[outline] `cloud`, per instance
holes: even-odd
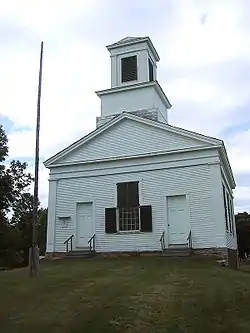
[[[248,1],[220,0],[187,0],[119,2],[112,0],[75,0],[73,4],[68,1],[46,0],[42,2],[23,0],[22,2],[10,0],[2,5],[0,15],[0,37],[1,41],[0,64],[0,87],[1,91],[0,114],[13,124],[8,130],[11,157],[25,158],[33,162],[40,42],[44,39],[44,59],[41,113],[41,161],[47,158],[95,128],[95,119],[100,113],[100,102],[93,91],[110,88],[110,58],[105,46],[128,35],[149,35],[154,43],[161,57],[158,69],[158,78],[173,106],[169,113],[169,120],[172,124],[224,139],[236,179],[241,179],[240,186],[236,193],[237,209],[244,207],[246,198],[242,198],[241,193],[249,193],[242,188],[250,188],[242,174],[250,174],[250,166],[247,151],[249,144],[250,115],[248,111],[250,103],[249,91],[250,79],[250,42],[249,38],[250,26],[247,13],[250,8]],[[46,180],[49,172],[42,167],[41,196],[45,199],[48,187]]]
[[[246,130],[241,132],[237,133],[230,138],[227,143],[228,147],[228,154],[229,154],[232,166],[233,169],[236,174],[242,174],[240,173],[250,172],[250,153],[249,155],[250,149],[250,128]],[[249,186],[249,190],[250,192],[250,188]],[[250,200],[250,195],[249,198]]]

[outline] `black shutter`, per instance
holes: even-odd
[[[116,223],[116,208],[105,208],[105,229],[106,233],[115,233],[117,232]]]
[[[117,186],[117,207],[122,208],[122,207],[126,207],[126,183],[118,183]]]
[[[140,206],[140,213],[141,227],[141,231],[144,232],[152,232],[152,206]]]
[[[135,55],[136,56],[132,56],[124,58],[121,59],[122,78],[122,82],[125,82],[137,80],[137,56]]]
[[[139,205],[139,199],[138,186],[138,182],[129,182],[127,185],[127,206],[130,207],[138,207]]]

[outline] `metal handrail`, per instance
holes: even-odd
[[[189,248],[192,249],[192,238],[191,229],[187,238]]]
[[[70,242],[70,250],[71,252],[73,247],[72,240],[74,236],[73,234],[66,240],[65,240],[64,244],[66,244],[66,252],[69,252],[69,240]]]
[[[89,245],[89,249],[91,253],[92,250],[92,248],[94,252],[95,250],[95,242],[96,234],[92,234],[94,235],[89,239],[88,243]],[[92,245],[93,242],[93,247]]]
[[[166,249],[165,248],[165,231],[163,231],[162,236],[161,234],[160,241],[162,250]]]

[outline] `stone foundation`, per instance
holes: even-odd
[[[162,251],[150,251],[150,252],[145,251],[139,252],[140,251],[132,252],[124,252],[118,251],[120,252],[104,252],[96,253],[97,256],[102,257],[110,258],[115,257],[136,257],[141,256],[145,257],[150,256],[160,256],[162,253]]]
[[[220,259],[225,260],[229,268],[238,269],[239,267],[238,253],[237,250],[230,249],[226,248],[205,248],[203,249],[192,249],[191,255],[204,256],[210,257],[218,260]],[[128,257],[136,257],[141,256],[146,257],[161,256],[163,251],[137,252],[124,252],[118,251],[120,252],[96,252],[96,256],[104,258]],[[55,260],[64,258],[67,252],[55,252],[53,253],[46,253],[45,259],[50,260]]]
[[[239,267],[238,251],[235,249],[236,250],[225,248],[209,248],[205,249],[194,249],[192,250],[192,254],[197,255],[209,256],[209,257],[217,259],[221,259],[226,261],[226,266],[233,269],[238,269]]]
[[[49,252],[51,253],[46,253],[45,255],[45,259],[50,260],[55,260],[64,258],[66,254],[66,252],[52,252],[54,253]]]
[[[226,248],[205,248],[203,249],[194,249],[192,250],[192,254],[197,255],[207,256],[212,257],[216,259],[226,259],[227,261],[228,255],[228,249]]]

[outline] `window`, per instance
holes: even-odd
[[[136,231],[147,232],[152,232],[152,209],[151,205],[140,206],[139,201],[139,182],[129,182],[117,183],[116,189],[117,191],[117,206],[110,208],[105,208],[105,232],[108,234],[113,234],[119,232],[132,232]]]
[[[230,216],[231,224],[231,228],[233,235],[235,234],[234,225],[234,218],[233,203],[231,198],[229,201],[229,204]]]
[[[228,212],[227,208],[226,195],[225,187],[226,186],[222,185],[223,187],[223,191],[224,207],[225,218],[226,224],[226,230],[229,230],[229,223]]]
[[[126,82],[133,81],[137,80],[137,56],[135,55],[136,56],[132,56],[124,58],[121,59],[121,66],[122,78],[122,82]]]
[[[119,208],[118,212],[119,216],[119,230],[123,231],[140,230],[139,221],[139,207],[133,207],[131,208]]]
[[[149,81],[153,81],[154,79],[154,70],[153,65],[150,59],[148,59],[149,74]]]
[[[230,228],[230,232],[234,233],[233,232],[233,212],[231,200],[229,197],[228,192],[227,194],[228,210],[229,222]]]
[[[138,186],[138,182],[129,182],[125,183],[117,183],[117,204],[118,212],[119,230],[123,231],[140,230],[139,215],[139,201]]]

